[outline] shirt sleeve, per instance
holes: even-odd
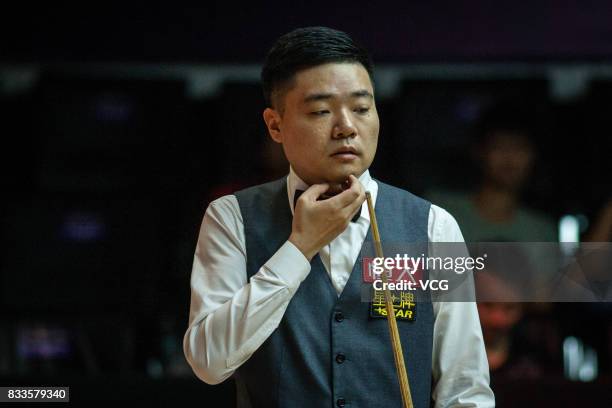
[[[432,397],[436,408],[449,407],[495,407],[495,401],[493,393],[489,385],[489,368],[478,313],[475,302],[433,302],[434,317],[432,365],[433,383]],[[431,242],[464,242],[463,236],[455,219],[445,210],[433,204],[430,209],[428,231]]]
[[[243,221],[236,198],[231,195],[213,201],[206,210],[199,233],[191,275],[191,299],[188,328],[183,339],[184,354],[197,377],[209,384],[218,384],[232,375],[236,369],[250,357],[278,326],[291,299],[310,271],[310,263],[290,241],[285,242],[271,258],[247,282],[246,265],[246,252]]]

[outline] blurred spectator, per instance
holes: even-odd
[[[436,190],[429,191],[426,195],[432,202],[445,208],[457,219],[467,242],[486,241],[530,241],[553,242],[557,240],[556,227],[554,221],[522,205],[521,194],[529,179],[533,165],[537,157],[533,137],[535,126],[526,107],[508,103],[498,103],[483,115],[475,146],[472,152],[480,171],[480,183],[476,191],[464,193]]]
[[[531,268],[525,253],[509,247],[499,249],[504,252],[488,257],[485,268],[475,274],[475,286],[478,299],[487,299],[477,303],[491,375],[492,383],[500,379],[535,379],[556,371],[560,374],[559,364],[555,360],[559,350],[559,338],[556,326],[551,320],[528,316],[529,305],[521,302],[524,283],[521,282],[521,276],[529,276]],[[511,269],[522,268],[516,275],[509,273],[508,262],[512,263]]]

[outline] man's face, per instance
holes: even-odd
[[[284,152],[296,173],[309,185],[324,182],[330,183],[333,191],[337,191],[350,174],[359,177],[372,163],[376,151],[379,129],[379,120],[373,95],[373,88],[368,73],[362,65],[357,63],[329,63],[302,70],[295,74],[293,83],[280,99],[281,109],[275,110],[268,108],[263,114],[272,138],[283,145]]]

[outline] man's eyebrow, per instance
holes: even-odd
[[[304,98],[304,103],[306,103],[323,100],[330,99],[334,96],[333,95],[329,93],[315,93],[309,95]]]
[[[327,100],[332,98],[336,95],[329,93],[316,93],[309,95],[304,98],[304,103],[308,103],[316,101]],[[354,98],[365,97],[372,99],[374,98],[372,93],[365,89],[354,91],[349,95]]]
[[[364,89],[363,89],[351,93],[351,96],[354,97],[367,97],[371,99],[374,99],[373,95],[368,90]]]

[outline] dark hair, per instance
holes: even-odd
[[[267,54],[262,68],[261,77],[264,97],[266,105],[271,107],[278,91],[289,84],[297,72],[303,69],[331,62],[349,62],[360,63],[367,71],[373,83],[373,66],[370,57],[365,49],[358,45],[344,32],[325,27],[307,27],[294,30],[280,37]]]
[[[482,145],[490,141],[495,132],[502,131],[512,132],[514,134],[520,135],[524,141],[533,144],[535,134],[537,131],[537,122],[534,113],[535,107],[528,103],[528,102],[510,99],[504,99],[494,103],[483,112],[477,126],[475,143]]]

